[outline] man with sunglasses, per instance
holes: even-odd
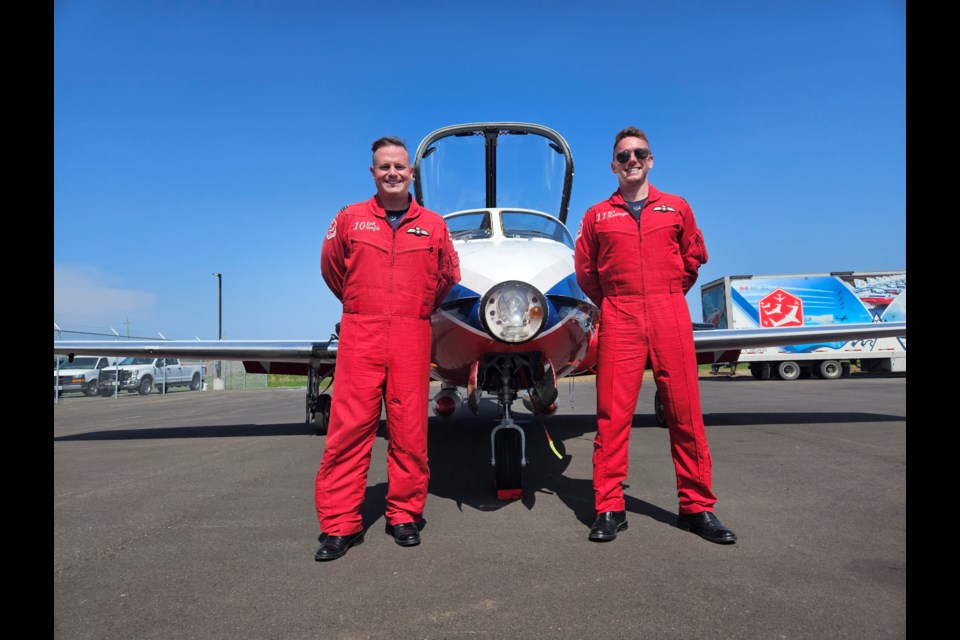
[[[387,457],[386,530],[400,546],[418,545],[429,477],[427,431],[431,341],[431,315],[460,278],[459,259],[442,216],[419,206],[409,193],[414,171],[403,140],[387,136],[373,142],[371,172],[377,191],[371,199],[344,207],[329,226],[321,250],[321,272],[325,282],[343,305],[336,365],[336,379],[325,446],[316,479],[315,502],[321,533],[315,561],[335,560],[363,541],[364,531],[361,513],[371,453],[384,403],[386,407]]]
[[[601,308],[596,382],[598,426],[594,444],[593,481],[597,516],[588,537],[592,542],[612,541],[627,525],[623,487],[628,471],[628,446],[633,415],[648,360],[665,412],[677,482],[679,502],[678,527],[718,544],[735,544],[737,536],[713,514],[716,497],[712,490],[711,459],[701,411],[697,365],[690,314],[685,295],[697,279],[700,265],[707,262],[707,251],[691,207],[682,197],[658,191],[647,179],[655,161],[645,132],[630,126],[616,134],[611,168],[620,183],[617,192],[586,210],[577,235],[575,259],[576,277],[583,291]]]

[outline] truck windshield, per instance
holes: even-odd
[[[135,357],[127,357],[120,361],[119,366],[130,365],[151,364],[155,361],[153,358]]]
[[[61,362],[60,369],[95,369],[98,358],[96,357],[75,357],[72,363],[65,360]]]

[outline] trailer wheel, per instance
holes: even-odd
[[[783,380],[795,380],[800,377],[801,368],[795,361],[783,361],[778,364],[776,368],[776,373],[779,378]]]
[[[771,376],[771,368],[769,363],[755,363],[750,365],[750,372],[755,379],[762,380],[769,380]]]
[[[821,378],[830,380],[841,378],[843,371],[841,364],[835,360],[823,360],[818,365],[818,372]]]

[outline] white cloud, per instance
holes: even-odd
[[[54,264],[54,321],[63,329],[107,331],[111,327],[121,325],[129,318],[143,319],[152,315],[156,297],[153,293],[127,289],[117,288],[118,277],[91,266]]]

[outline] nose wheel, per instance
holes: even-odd
[[[510,407],[517,396],[513,379],[514,371],[510,358],[504,358],[500,372],[500,385],[497,393],[500,417],[499,423],[491,433],[491,443],[492,453],[491,464],[494,470],[495,486],[498,498],[502,500],[514,500],[522,497],[522,470],[527,462],[525,456],[525,435],[523,429],[513,420]]]
[[[491,432],[491,442],[493,453],[491,464],[494,468],[495,486],[498,499],[505,500],[514,500],[522,497],[522,468],[526,466],[525,451],[525,436],[523,430],[508,417]]]

